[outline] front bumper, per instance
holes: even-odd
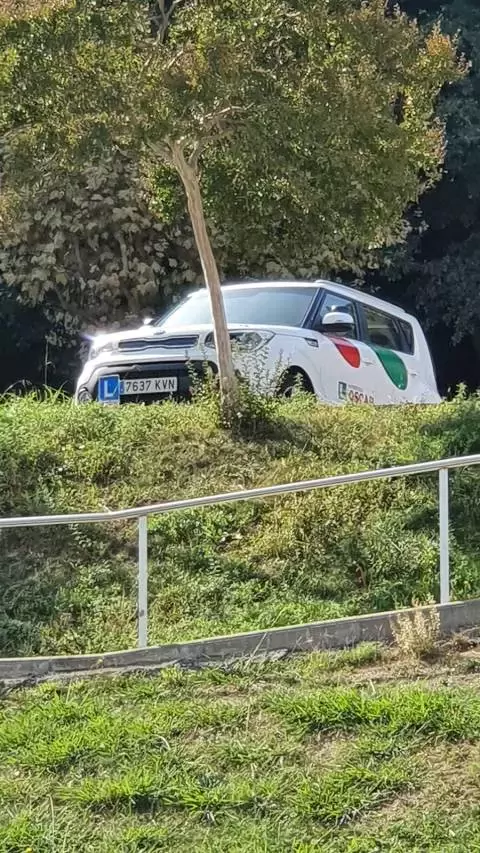
[[[143,379],[161,377],[169,378],[175,377],[177,381],[177,389],[175,393],[136,394],[122,395],[119,403],[147,403],[163,401],[168,399],[181,400],[187,400],[191,398],[196,382],[201,382],[209,372],[215,375],[217,371],[217,366],[214,362],[173,358],[168,360],[129,362],[122,361],[121,357],[109,363],[100,363],[88,372],[84,369],[77,385],[75,396],[76,402],[96,401],[98,397],[98,382],[101,377],[106,376],[118,375],[121,379]]]

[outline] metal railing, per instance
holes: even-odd
[[[390,479],[435,472],[439,472],[439,535],[440,565],[440,604],[448,603],[450,598],[449,545],[449,470],[480,465],[480,454],[379,469],[371,471],[337,475],[323,478],[194,498],[166,502],[122,510],[87,513],[9,518],[0,518],[0,529],[39,526],[105,522],[132,519],[138,519],[137,625],[139,649],[148,646],[148,516],[238,501],[250,500],[381,479]]]

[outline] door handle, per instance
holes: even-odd
[[[375,364],[375,360],[374,359],[364,358],[362,360],[365,365],[373,365]]]
[[[409,376],[415,377],[418,376],[418,372],[417,371],[409,370],[408,371]]]

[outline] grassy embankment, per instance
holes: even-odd
[[[233,438],[218,428],[211,405],[107,408],[13,398],[0,404],[0,516],[119,508],[125,506],[480,451],[480,400],[472,399],[431,407],[333,409],[300,399],[277,407],[268,430],[249,438]],[[154,518],[149,523],[151,642],[190,638],[409,605],[413,600],[426,601],[438,593],[437,477],[429,476],[391,482],[380,482]],[[0,654],[99,651],[129,646],[135,643],[136,528],[131,522],[96,526],[13,531],[0,534]],[[472,470],[451,475],[453,589],[456,598],[478,594],[480,587],[480,472]]]

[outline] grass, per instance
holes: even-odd
[[[218,853],[465,853],[480,850],[480,705],[476,688],[478,657],[459,642],[456,651],[438,647],[438,626],[420,619],[396,624],[397,652],[366,644],[342,653],[299,655],[280,662],[245,662],[193,672],[172,668],[149,674],[43,684],[31,690],[0,691],[0,853],[132,853],[139,851]],[[304,399],[270,406],[268,423],[236,435],[221,430],[208,398],[192,406],[75,407],[64,401],[26,398],[0,402],[0,516],[106,509],[480,451],[480,398],[461,399],[436,407],[331,409]],[[430,600],[438,594],[438,521],[436,477],[425,476],[156,517],[149,521],[150,641],[159,642],[397,607]],[[0,539],[0,654],[101,651],[135,644],[136,530],[130,522],[106,525],[2,532]],[[480,531],[479,472],[472,470],[451,475],[452,579],[456,597],[478,596]]]
[[[480,705],[467,666],[460,652],[428,664],[401,660],[394,653],[369,644],[344,653],[299,655],[281,662],[243,662],[233,667],[187,672],[173,668],[154,675],[128,675],[66,683],[51,683],[5,695],[0,710],[0,853],[178,851],[245,853],[360,853],[422,851],[458,853],[480,849],[478,769],[480,754]]]
[[[405,657],[422,658],[434,655],[438,652],[439,642],[441,638],[441,630],[440,617],[437,611],[424,612],[420,609],[408,614],[402,613],[392,621],[392,632],[395,643]]]
[[[480,451],[480,399],[475,397],[435,406],[331,408],[302,398],[272,406],[264,431],[234,436],[220,428],[208,399],[195,405],[127,406],[115,410],[93,406],[76,407],[67,401],[8,398],[0,403],[0,516],[57,513],[115,508]],[[149,602],[151,642],[165,642],[406,606],[438,597],[438,529],[437,476],[372,483],[155,517],[149,521]],[[134,645],[137,529],[131,521],[111,524],[3,531],[0,540],[0,655],[92,652]],[[451,476],[452,561],[453,595],[458,598],[477,596],[480,584],[480,505],[477,499],[480,471],[457,471]]]

